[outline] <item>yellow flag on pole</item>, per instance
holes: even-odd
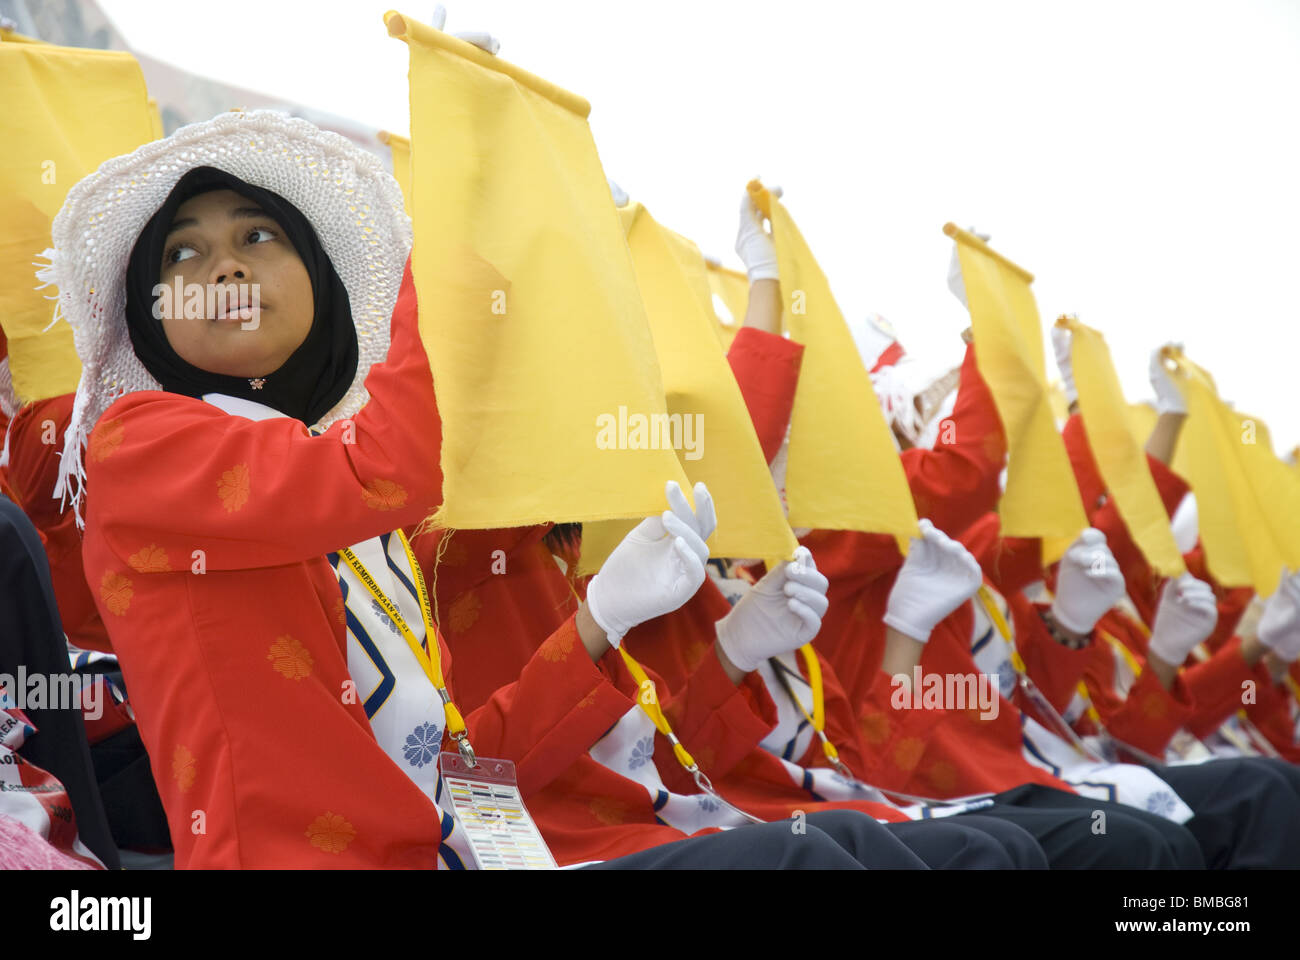
[[[998,508],[1004,537],[1042,537],[1052,541],[1044,546],[1044,559],[1051,562],[1088,524],[1066,449],[1056,426],[1046,380],[1042,329],[1031,287],[1033,276],[992,249],[975,236],[949,223],[943,231],[955,240],[969,306],[980,371],[989,386],[1006,433],[1009,448],[1006,487]]]
[[[1180,576],[1186,568],[1173,536],[1169,518],[1149,469],[1143,444],[1136,441],[1131,431],[1129,411],[1104,338],[1099,332],[1074,318],[1062,316],[1056,324],[1071,331],[1071,363],[1083,425],[1103,479],[1132,538],[1153,570],[1166,577]]]
[[[51,243],[50,226],[71,187],[105,160],[127,153],[155,136],[143,76],[136,61],[127,53],[18,42],[15,34],[6,34],[0,46],[0,90],[4,91],[4,108],[0,112],[0,265],[0,321],[7,337],[14,392],[23,403],[74,392],[81,370],[68,324],[51,325],[54,313],[50,289],[38,291],[33,262]]]
[[[666,416],[662,379],[627,245],[588,126],[588,102],[480,49],[391,11],[384,17],[390,35],[406,41],[410,52],[411,170],[413,182],[437,185],[411,196],[414,226],[413,270],[420,304],[420,331],[431,363],[443,425],[444,502],[432,521],[438,525],[470,529],[645,516],[665,510],[664,482],[676,479],[689,494],[689,485],[671,445],[649,434],[653,418]]]
[[[378,136],[379,141],[388,146],[390,150],[393,173],[403,194],[405,211],[410,217],[412,210],[411,200],[412,190],[410,163],[410,142],[408,138],[386,131],[381,131]]]
[[[828,281],[784,205],[756,180],[747,185],[757,207],[770,221],[778,259],[783,303],[783,328],[805,348],[792,414],[786,488],[790,524],[795,527],[853,530],[894,534],[904,551],[911,537],[918,534],[915,508],[898,453],[849,330],[832,295]]]
[[[719,526],[709,545],[714,557],[790,559],[797,544],[786,518],[739,388],[714,335],[710,301],[700,292],[708,290],[704,259],[694,244],[660,225],[641,204],[632,201],[619,211],[630,248],[662,372],[670,425],[675,439],[679,430],[685,442],[673,443],[690,483],[704,481],[716,504]],[[610,521],[584,525],[581,572],[595,571],[631,527],[632,522]]]
[[[1300,537],[1296,529],[1300,519],[1300,505],[1294,488],[1281,473],[1286,467],[1273,455],[1266,427],[1259,420],[1236,413],[1220,399],[1212,376],[1175,348],[1167,347],[1161,352],[1177,378],[1187,401],[1188,416],[1180,435],[1174,468],[1187,479],[1196,496],[1199,531],[1210,573],[1226,586],[1252,586],[1262,596],[1269,596],[1276,588],[1283,565],[1300,568]]]

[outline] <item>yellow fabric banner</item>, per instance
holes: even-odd
[[[850,332],[831,293],[829,283],[784,205],[756,180],[747,185],[759,210],[770,220],[777,253],[783,304],[783,327],[805,350],[792,413],[786,488],[790,526],[895,534],[904,552],[911,537],[918,534],[915,508],[892,434],[886,424]]]
[[[1212,376],[1173,347],[1164,350],[1187,400],[1188,416],[1180,436],[1173,467],[1187,479],[1196,495],[1199,531],[1211,574],[1226,586],[1252,586],[1264,598],[1275,591],[1283,564],[1300,569],[1300,507],[1295,490],[1281,474],[1285,467],[1273,454],[1266,427],[1256,419],[1236,413],[1219,398]]]
[[[685,442],[674,445],[690,483],[705,482],[716,504],[719,526],[709,545],[714,557],[790,559],[797,544],[786,518],[738,386],[714,335],[704,258],[694,244],[657,223],[641,204],[632,202],[619,210],[635,266],[637,281],[646,308],[666,392],[666,403],[673,430],[680,429]],[[594,572],[636,521],[610,521],[584,525],[581,572]]]
[[[710,304],[717,331],[724,347],[729,348],[733,339],[744,324],[748,304],[749,280],[745,273],[733,270],[713,262],[706,262],[707,276],[710,293]],[[720,315],[713,302],[715,296],[730,316],[730,320]]]
[[[410,54],[411,180],[439,185],[437,190],[414,193],[414,275],[420,302],[420,330],[432,367],[443,425],[444,503],[432,519],[436,525],[470,529],[647,516],[665,510],[664,485],[670,479],[690,488],[670,442],[657,427],[667,418],[662,380],[628,248],[586,120],[587,102],[452,36],[392,12],[384,17],[390,34],[407,42]]]
[[[403,194],[405,210],[410,217],[412,210],[412,188],[410,164],[410,139],[387,131],[381,131],[378,137],[379,141],[388,146],[390,150],[393,174]]]
[[[165,130],[157,101],[152,97],[148,97],[147,102],[151,124],[152,139],[156,140],[164,138],[165,134]]]
[[[1138,445],[1144,450],[1158,419],[1158,414],[1151,404],[1143,402],[1138,402],[1127,405],[1127,420],[1130,434]]]
[[[34,261],[51,244],[50,227],[69,189],[108,158],[127,153],[154,137],[143,75],[136,61],[127,53],[18,42],[8,33],[0,47],[0,90],[4,90],[4,106],[0,116],[0,224],[0,321],[7,337],[14,391],[23,403],[75,391],[81,370],[69,325],[50,326],[54,315],[53,289],[37,290]]]
[[[1042,328],[1030,285],[1034,277],[975,237],[949,223],[943,231],[957,241],[957,249],[969,305],[979,367],[993,395],[1007,438],[1009,450],[1006,487],[999,506],[1003,536],[1042,537],[1053,541],[1044,545],[1044,559],[1050,561],[1059,555],[1061,545],[1073,540],[1088,523],[1062,438],[1057,430],[1046,382]]]
[[[1131,432],[1129,411],[1104,338],[1098,331],[1071,317],[1061,317],[1056,324],[1071,331],[1071,363],[1083,425],[1103,479],[1131,536],[1153,570],[1166,577],[1180,576],[1186,568],[1173,536],[1169,518],[1149,469],[1143,443],[1136,442]]]

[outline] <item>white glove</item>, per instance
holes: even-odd
[[[501,47],[499,41],[488,33],[479,31],[453,33],[455,37],[478,47],[489,54],[496,55]],[[446,9],[442,4],[438,4],[435,8],[431,24],[436,29],[443,31],[447,13]]]
[[[593,619],[604,630],[611,645],[617,648],[628,631],[639,624],[677,609],[693,596],[705,579],[708,550],[705,542],[717,525],[710,493],[702,482],[694,486],[696,508],[694,512],[678,484],[670,480],[665,491],[670,508],[661,515],[645,519],[620,542],[588,584],[586,602]]]
[[[1168,581],[1163,588],[1148,646],[1149,653],[1174,666],[1181,665],[1195,647],[1209,637],[1217,623],[1217,602],[1211,586],[1185,573],[1175,580]]]
[[[1089,526],[1068,549],[1060,561],[1056,593],[1050,610],[1056,621],[1069,630],[1079,634],[1090,634],[1098,620],[1125,594],[1125,581],[1115,559],[1108,548],[1104,534]]]
[[[746,269],[750,282],[760,279],[780,279],[776,249],[772,236],[763,229],[763,217],[747,190],[742,197],[735,249]],[[772,195],[779,198],[782,194],[779,186],[770,189]]]
[[[1157,397],[1156,408],[1158,413],[1187,413],[1186,402],[1181,390],[1165,366],[1160,351],[1160,347],[1151,353],[1149,365],[1149,378]],[[1183,344],[1169,344],[1181,349]]]
[[[1054,349],[1057,366],[1061,374],[1063,389],[1068,405],[1077,402],[1078,397],[1072,371],[1071,352],[1072,334],[1069,329],[1053,325],[1051,329],[1051,337]]]
[[[741,671],[751,672],[764,660],[802,647],[816,636],[820,628],[822,616],[828,608],[828,581],[817,569],[811,553],[805,546],[796,548],[793,560],[770,571],[742,597],[730,613],[716,624],[718,642],[727,658]]]
[[[1289,663],[1300,657],[1300,573],[1288,574],[1284,571],[1282,580],[1278,588],[1267,601],[1257,629],[1257,636],[1262,643],[1267,646],[1281,659]]]
[[[961,544],[949,538],[924,518],[919,524],[921,537],[912,539],[910,549],[888,598],[885,624],[922,643],[927,642],[935,625],[945,618],[975,594],[982,582],[982,573],[977,561]]]
[[[950,290],[963,306],[969,309],[958,252],[957,242],[954,240],[948,274],[948,286]],[[967,232],[977,237],[987,244],[992,236],[977,232],[974,226],[968,228]]]

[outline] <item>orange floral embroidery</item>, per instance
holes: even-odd
[[[223,473],[217,483],[217,491],[223,505],[227,512],[235,512],[244,506],[248,501],[250,492],[250,478],[248,464],[238,464]]]
[[[1152,719],[1159,719],[1164,717],[1167,710],[1167,706],[1164,698],[1160,694],[1150,693],[1141,700],[1142,711],[1145,717]]]
[[[468,551],[464,544],[452,539],[443,548],[440,544],[439,564],[451,567],[463,567],[468,561]]]
[[[182,745],[177,745],[173,754],[172,773],[181,792],[186,792],[193,784],[197,775],[196,759],[190,750]]]
[[[885,713],[865,713],[860,719],[860,726],[865,740],[872,745],[879,745],[885,742],[890,733],[890,719]]]
[[[576,635],[576,631],[571,629],[557,635],[547,640],[538,650],[539,654],[549,662],[559,662],[567,658],[574,648]]]
[[[119,615],[125,614],[130,604],[133,594],[131,580],[124,575],[113,571],[106,571],[103,576],[100,588],[100,596],[108,610],[112,613]]]
[[[684,653],[685,666],[688,672],[693,672],[713,648],[713,643],[695,639],[688,647]]]
[[[344,851],[357,834],[352,824],[340,815],[327,811],[310,824],[305,834],[312,845],[325,852],[336,854]]]
[[[918,765],[925,748],[924,742],[916,737],[909,737],[904,739],[894,748],[893,761],[898,768],[905,771],[913,770]]]
[[[450,631],[457,634],[465,632],[477,621],[483,603],[477,592],[470,590],[459,597],[452,603],[448,611],[448,626]]]
[[[981,446],[984,458],[991,463],[1002,463],[1006,453],[1002,438],[997,431],[989,431],[984,435]]]
[[[346,625],[346,604],[341,596],[336,599],[334,607],[334,615],[339,624]]]
[[[164,549],[154,544],[150,544],[128,558],[128,565],[134,570],[141,573],[167,572],[171,570],[169,559]]]
[[[622,802],[606,797],[596,797],[589,805],[589,809],[592,814],[600,823],[612,826],[619,825],[625,822],[626,814],[626,806]]]
[[[717,760],[716,751],[712,746],[705,746],[696,751],[692,751],[693,757],[701,769],[706,770],[710,769],[715,766]]]
[[[397,509],[405,505],[407,498],[406,492],[402,486],[393,481],[384,479],[375,479],[364,487],[361,493],[364,504],[373,509],[384,511]]]
[[[96,462],[102,462],[119,448],[124,438],[124,425],[120,417],[108,421],[100,422],[92,432],[88,442],[88,452],[92,460]]]
[[[266,659],[273,661],[273,668],[289,679],[300,680],[310,675],[314,662],[310,652],[298,641],[290,636],[286,635],[278,638],[271,646]]]
[[[576,704],[576,709],[584,709],[594,705],[596,700],[596,693],[594,690]]]
[[[944,760],[937,760],[929,769],[926,774],[927,778],[941,794],[950,792],[956,786],[957,776],[956,768],[949,762]]]

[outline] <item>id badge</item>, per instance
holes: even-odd
[[[524,804],[517,784],[515,766],[512,761],[479,756],[475,767],[469,768],[459,751],[443,751],[439,763],[446,797],[450,799],[452,813],[468,843],[477,867],[486,870],[517,869],[521,870],[556,869],[556,864]]]

